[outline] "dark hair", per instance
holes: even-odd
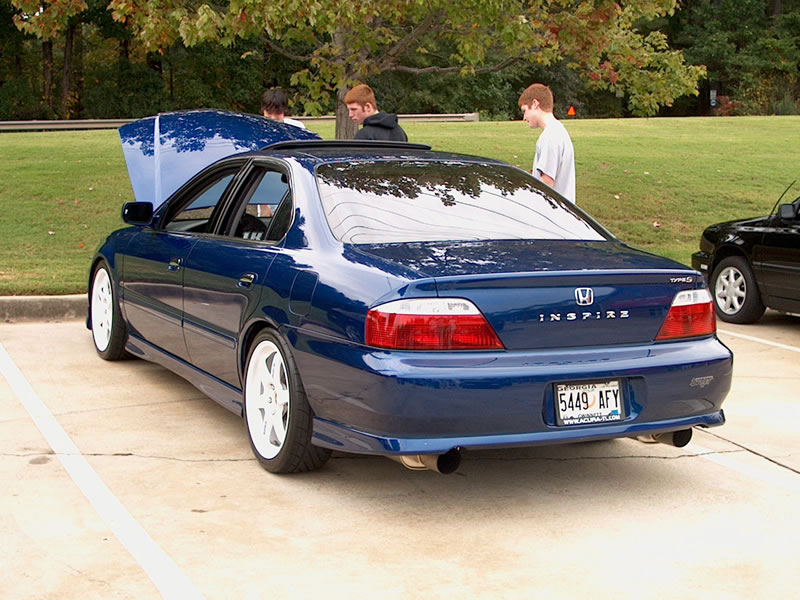
[[[263,94],[261,104],[261,113],[265,112],[273,114],[286,114],[288,110],[288,98],[286,93],[280,88],[270,88]]]

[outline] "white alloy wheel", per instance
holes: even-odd
[[[727,266],[722,270],[717,278],[714,291],[717,305],[721,311],[728,315],[732,315],[741,311],[747,296],[747,286],[745,278],[742,272],[734,266]]]
[[[246,389],[245,394],[247,427],[255,450],[265,459],[274,459],[281,450],[286,440],[290,409],[290,395],[289,380],[284,359],[279,348],[271,341],[265,340],[260,342],[251,355],[246,374]]]
[[[96,271],[92,286],[91,309],[91,319],[93,340],[98,351],[105,352],[109,345],[112,332],[114,314],[113,299],[113,292],[109,275],[105,268],[100,268]]]

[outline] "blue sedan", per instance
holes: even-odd
[[[212,110],[164,114],[124,126],[120,132],[136,200],[122,207],[126,227],[111,234],[99,247],[90,269],[88,322],[98,354],[109,361],[132,355],[158,363],[187,379],[210,397],[243,418],[254,455],[267,471],[283,473],[321,468],[333,450],[390,456],[411,468],[451,472],[458,467],[461,450],[646,436],[679,446],[689,442],[693,426],[712,427],[725,423],[721,405],[731,385],[732,354],[716,337],[713,301],[701,274],[691,268],[623,244],[579,208],[521,170],[496,160],[438,152],[417,144],[321,140],[305,130],[255,117]]]

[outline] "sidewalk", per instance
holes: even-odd
[[[74,295],[52,296],[0,296],[0,322],[33,321],[56,321],[78,319],[85,319],[87,314],[88,306],[87,294],[76,294]]]

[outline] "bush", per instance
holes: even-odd
[[[774,108],[774,113],[777,115],[796,115],[800,114],[800,105],[797,101],[793,99],[790,93],[786,93],[776,104]]]
[[[166,102],[164,86],[159,73],[143,64],[121,61],[115,65],[103,68],[87,74],[82,102],[86,108],[84,116],[90,118],[137,118],[155,114],[164,109]]]
[[[0,120],[36,120],[53,118],[48,109],[39,102],[39,96],[31,88],[30,81],[26,79],[14,79],[0,85]]]

